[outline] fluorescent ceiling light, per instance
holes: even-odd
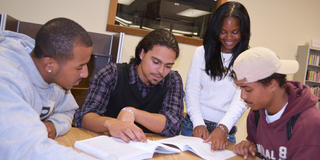
[[[155,30],[153,28],[149,28],[149,27],[142,26],[143,29],[151,30]]]
[[[183,11],[182,11],[176,14],[179,15],[189,17],[197,17],[205,15],[210,14],[210,12],[196,9],[187,9]]]
[[[116,18],[115,16],[116,21],[124,23],[128,25],[128,24],[132,24],[132,22],[121,18],[116,16]]]
[[[135,0],[118,0],[118,3],[121,4],[125,5],[129,5]]]
[[[184,31],[178,30],[174,30],[173,28],[172,32],[182,34],[186,34],[191,35],[189,34],[193,35],[197,35],[197,33],[195,32]]]
[[[131,27],[140,28],[140,26],[138,25],[128,25]]]

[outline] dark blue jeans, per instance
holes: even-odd
[[[193,125],[188,115],[186,115],[186,116],[183,123],[181,134],[187,136],[192,136],[193,126]],[[217,127],[217,123],[208,121],[206,120],[204,120],[206,125],[209,132],[210,133]],[[228,137],[228,141],[229,141],[234,144],[236,143],[236,139],[235,136],[236,130],[233,134],[229,134]]]

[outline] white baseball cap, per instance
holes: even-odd
[[[236,75],[236,79],[243,82],[244,83],[255,82],[257,81],[268,77],[275,73],[284,74],[293,74],[297,72],[299,68],[299,63],[295,60],[280,60],[275,53],[271,50],[267,48],[261,47],[255,47],[247,50],[243,52],[238,56],[234,62],[233,67],[233,71],[234,71]]]

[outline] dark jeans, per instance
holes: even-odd
[[[186,115],[186,116],[183,123],[181,134],[187,136],[192,136],[193,126],[193,125],[188,115]],[[235,126],[234,126],[232,130],[229,133],[228,137],[228,141],[229,141],[234,144],[236,143],[236,139],[235,136],[236,130],[237,130]],[[209,132],[210,133],[217,127],[217,123],[208,121],[206,120],[204,120],[206,125]]]

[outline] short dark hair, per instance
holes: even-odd
[[[238,55],[249,48],[250,32],[250,18],[246,9],[241,3],[232,1],[230,1],[225,3],[218,8],[213,15],[203,39],[203,44],[205,52],[205,71],[211,78],[216,79],[222,79],[228,72],[231,68],[235,59],[236,59]],[[232,49],[233,55],[226,72],[224,68],[223,63],[221,59],[221,42],[219,41],[219,37],[224,19],[228,17],[233,17],[238,19],[240,24],[240,28],[241,38],[240,42]]]
[[[140,64],[141,61],[140,56],[141,51],[144,50],[145,53],[152,49],[155,45],[157,45],[164,46],[173,50],[176,54],[176,58],[178,58],[179,54],[179,48],[178,43],[174,35],[167,30],[163,29],[156,29],[146,35],[138,44],[135,50],[135,57],[133,58],[131,58],[130,63],[133,63],[137,65]]]
[[[90,37],[86,30],[77,23],[69,19],[65,18],[56,18],[49,21],[42,26],[39,31],[36,35],[35,41],[34,56],[37,58],[50,57],[62,61],[72,58],[73,54],[72,50],[75,44],[83,45],[89,47],[93,45]]]
[[[261,83],[265,86],[269,85],[272,79],[276,80],[279,84],[280,87],[283,87],[287,81],[286,76],[285,74],[274,73],[273,75],[272,73],[272,75],[268,77],[257,81],[257,82]]]
[[[274,79],[278,82],[280,87],[283,87],[286,83],[287,81],[286,76],[285,74],[273,73],[272,75],[263,79],[256,81],[259,83],[263,84],[265,86],[269,85],[272,79]],[[230,74],[230,77],[234,80],[238,79],[237,78],[236,73],[232,70]]]

